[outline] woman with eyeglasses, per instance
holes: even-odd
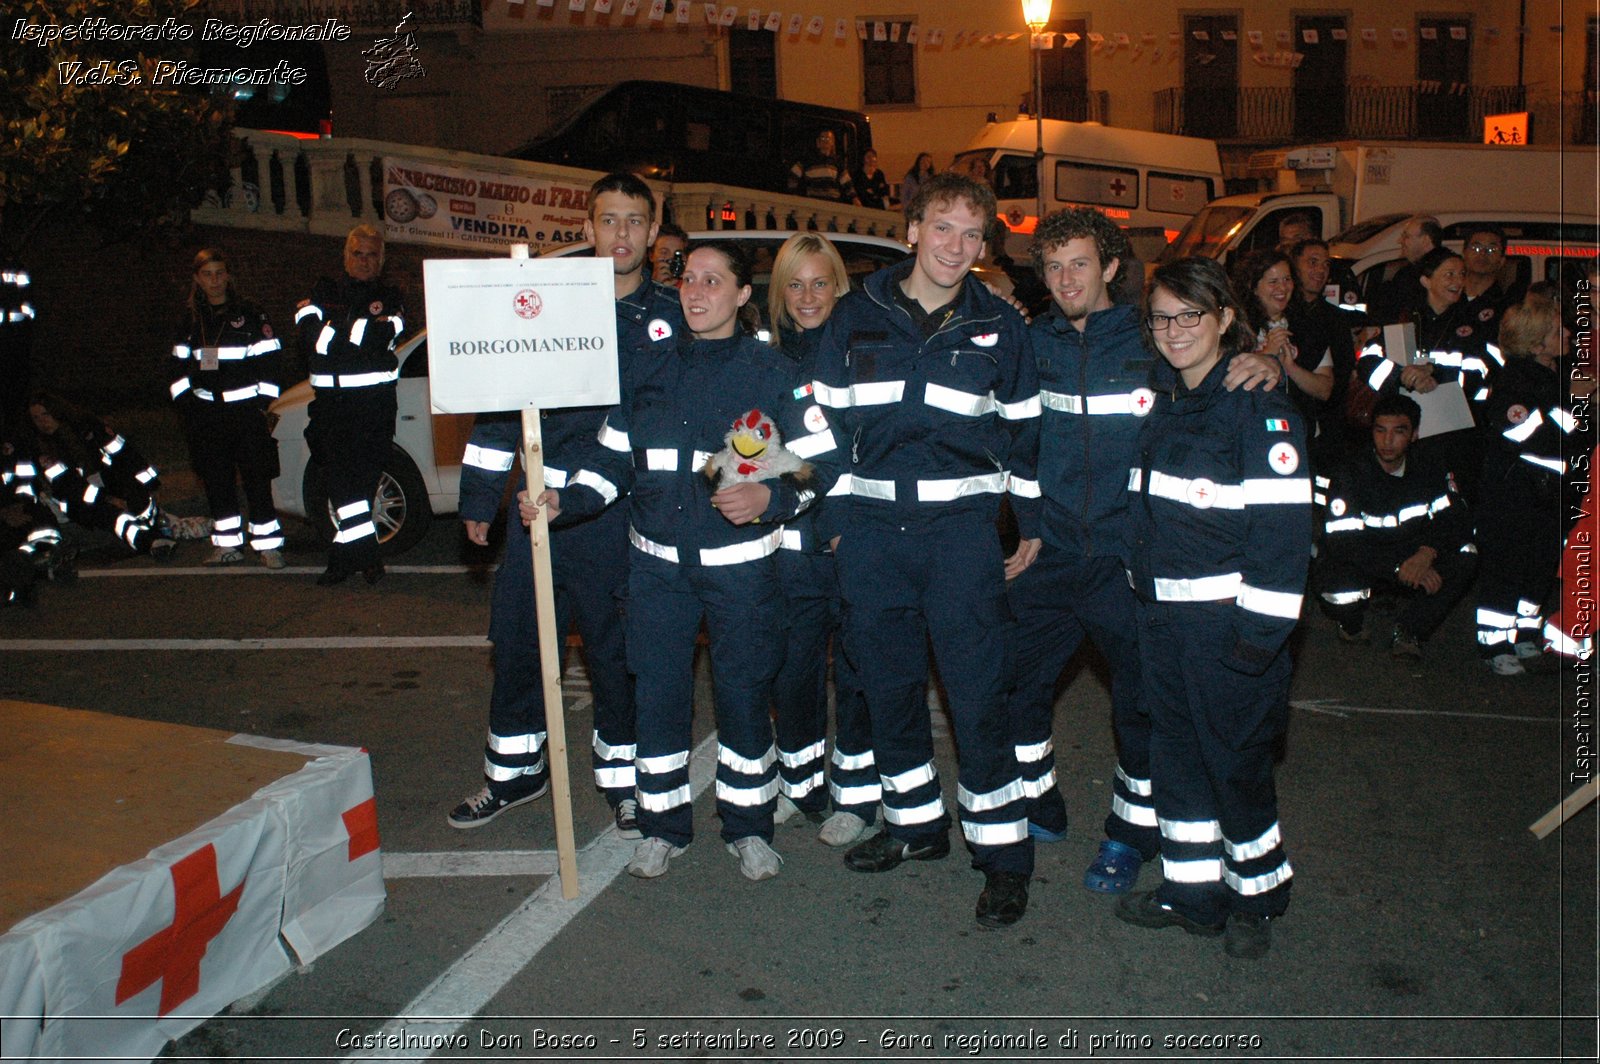
[[[1305,461],[1305,421],[1282,391],[1228,391],[1222,386],[1229,360],[1253,341],[1223,267],[1209,259],[1189,258],[1158,268],[1147,287],[1146,338],[1163,357],[1154,370],[1155,403],[1140,434],[1125,535],[1126,561],[1136,595],[1144,693],[1151,717],[1150,763],[1165,882],[1155,891],[1124,896],[1117,917],[1148,929],[1177,926],[1194,935],[1226,935],[1225,950],[1234,957],[1259,958],[1270,948],[1270,924],[1287,909],[1292,871],[1281,841],[1273,779],[1273,751],[1286,726],[1290,658],[1285,644],[1299,617],[1311,543],[1311,483]]]
[[[782,823],[798,813],[819,826],[818,839],[833,847],[845,846],[860,840],[873,825],[881,793],[864,699],[844,653],[831,654],[835,681],[835,750],[830,766],[826,757],[829,645],[837,646],[842,609],[833,554],[816,530],[817,513],[827,503],[822,500],[787,524],[776,562],[786,601],[786,654],[773,688],[780,788],[775,821]],[[793,362],[802,381],[814,378],[818,338],[839,299],[850,289],[847,269],[836,247],[821,234],[806,232],[788,238],[775,256],[767,294],[774,347]]]
[[[748,880],[777,876],[782,858],[771,846],[778,785],[770,711],[773,681],[784,658],[785,617],[776,559],[786,522],[833,485],[838,456],[828,422],[793,363],[740,328],[740,312],[752,296],[752,266],[743,244],[713,239],[689,245],[679,295],[689,335],[627,369],[621,382],[621,403],[606,416],[595,457],[603,477],[631,494],[627,634],[629,666],[636,678],[638,821],[643,836],[626,871],[641,879],[658,878],[694,838],[690,781],[696,640],[703,619],[708,633],[717,730],[716,806],[724,842]],[[707,476],[707,465],[742,424],[761,431],[764,442],[775,427],[784,445],[811,466],[804,473],[719,485]],[[560,503],[548,490],[537,501]]]

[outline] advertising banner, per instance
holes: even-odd
[[[384,159],[383,203],[388,237],[393,240],[498,249],[525,242],[537,254],[540,250],[580,241],[587,214],[588,185],[444,165],[424,160],[390,156]]]

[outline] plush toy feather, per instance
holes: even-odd
[[[711,457],[704,467],[704,473],[711,482],[713,491],[738,483],[759,481],[786,476],[800,482],[811,479],[812,466],[783,446],[781,435],[773,421],[759,410],[752,410],[736,420],[724,438],[724,447]]]

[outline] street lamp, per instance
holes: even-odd
[[[1042,221],[1045,210],[1044,185],[1044,157],[1042,127],[1042,67],[1039,44],[1039,36],[1044,30],[1050,19],[1053,0],[1021,0],[1024,20],[1030,29],[1030,49],[1034,82],[1033,106],[1036,128],[1035,172],[1036,184],[1036,206],[1035,227]]]

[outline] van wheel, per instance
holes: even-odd
[[[388,556],[398,555],[416,545],[426,533],[431,522],[432,513],[425,484],[413,461],[396,446],[383,467],[373,501],[373,519],[377,532],[381,554]],[[304,476],[303,488],[306,510],[321,543],[331,544],[334,533],[334,519],[322,470],[314,463],[308,463]]]

